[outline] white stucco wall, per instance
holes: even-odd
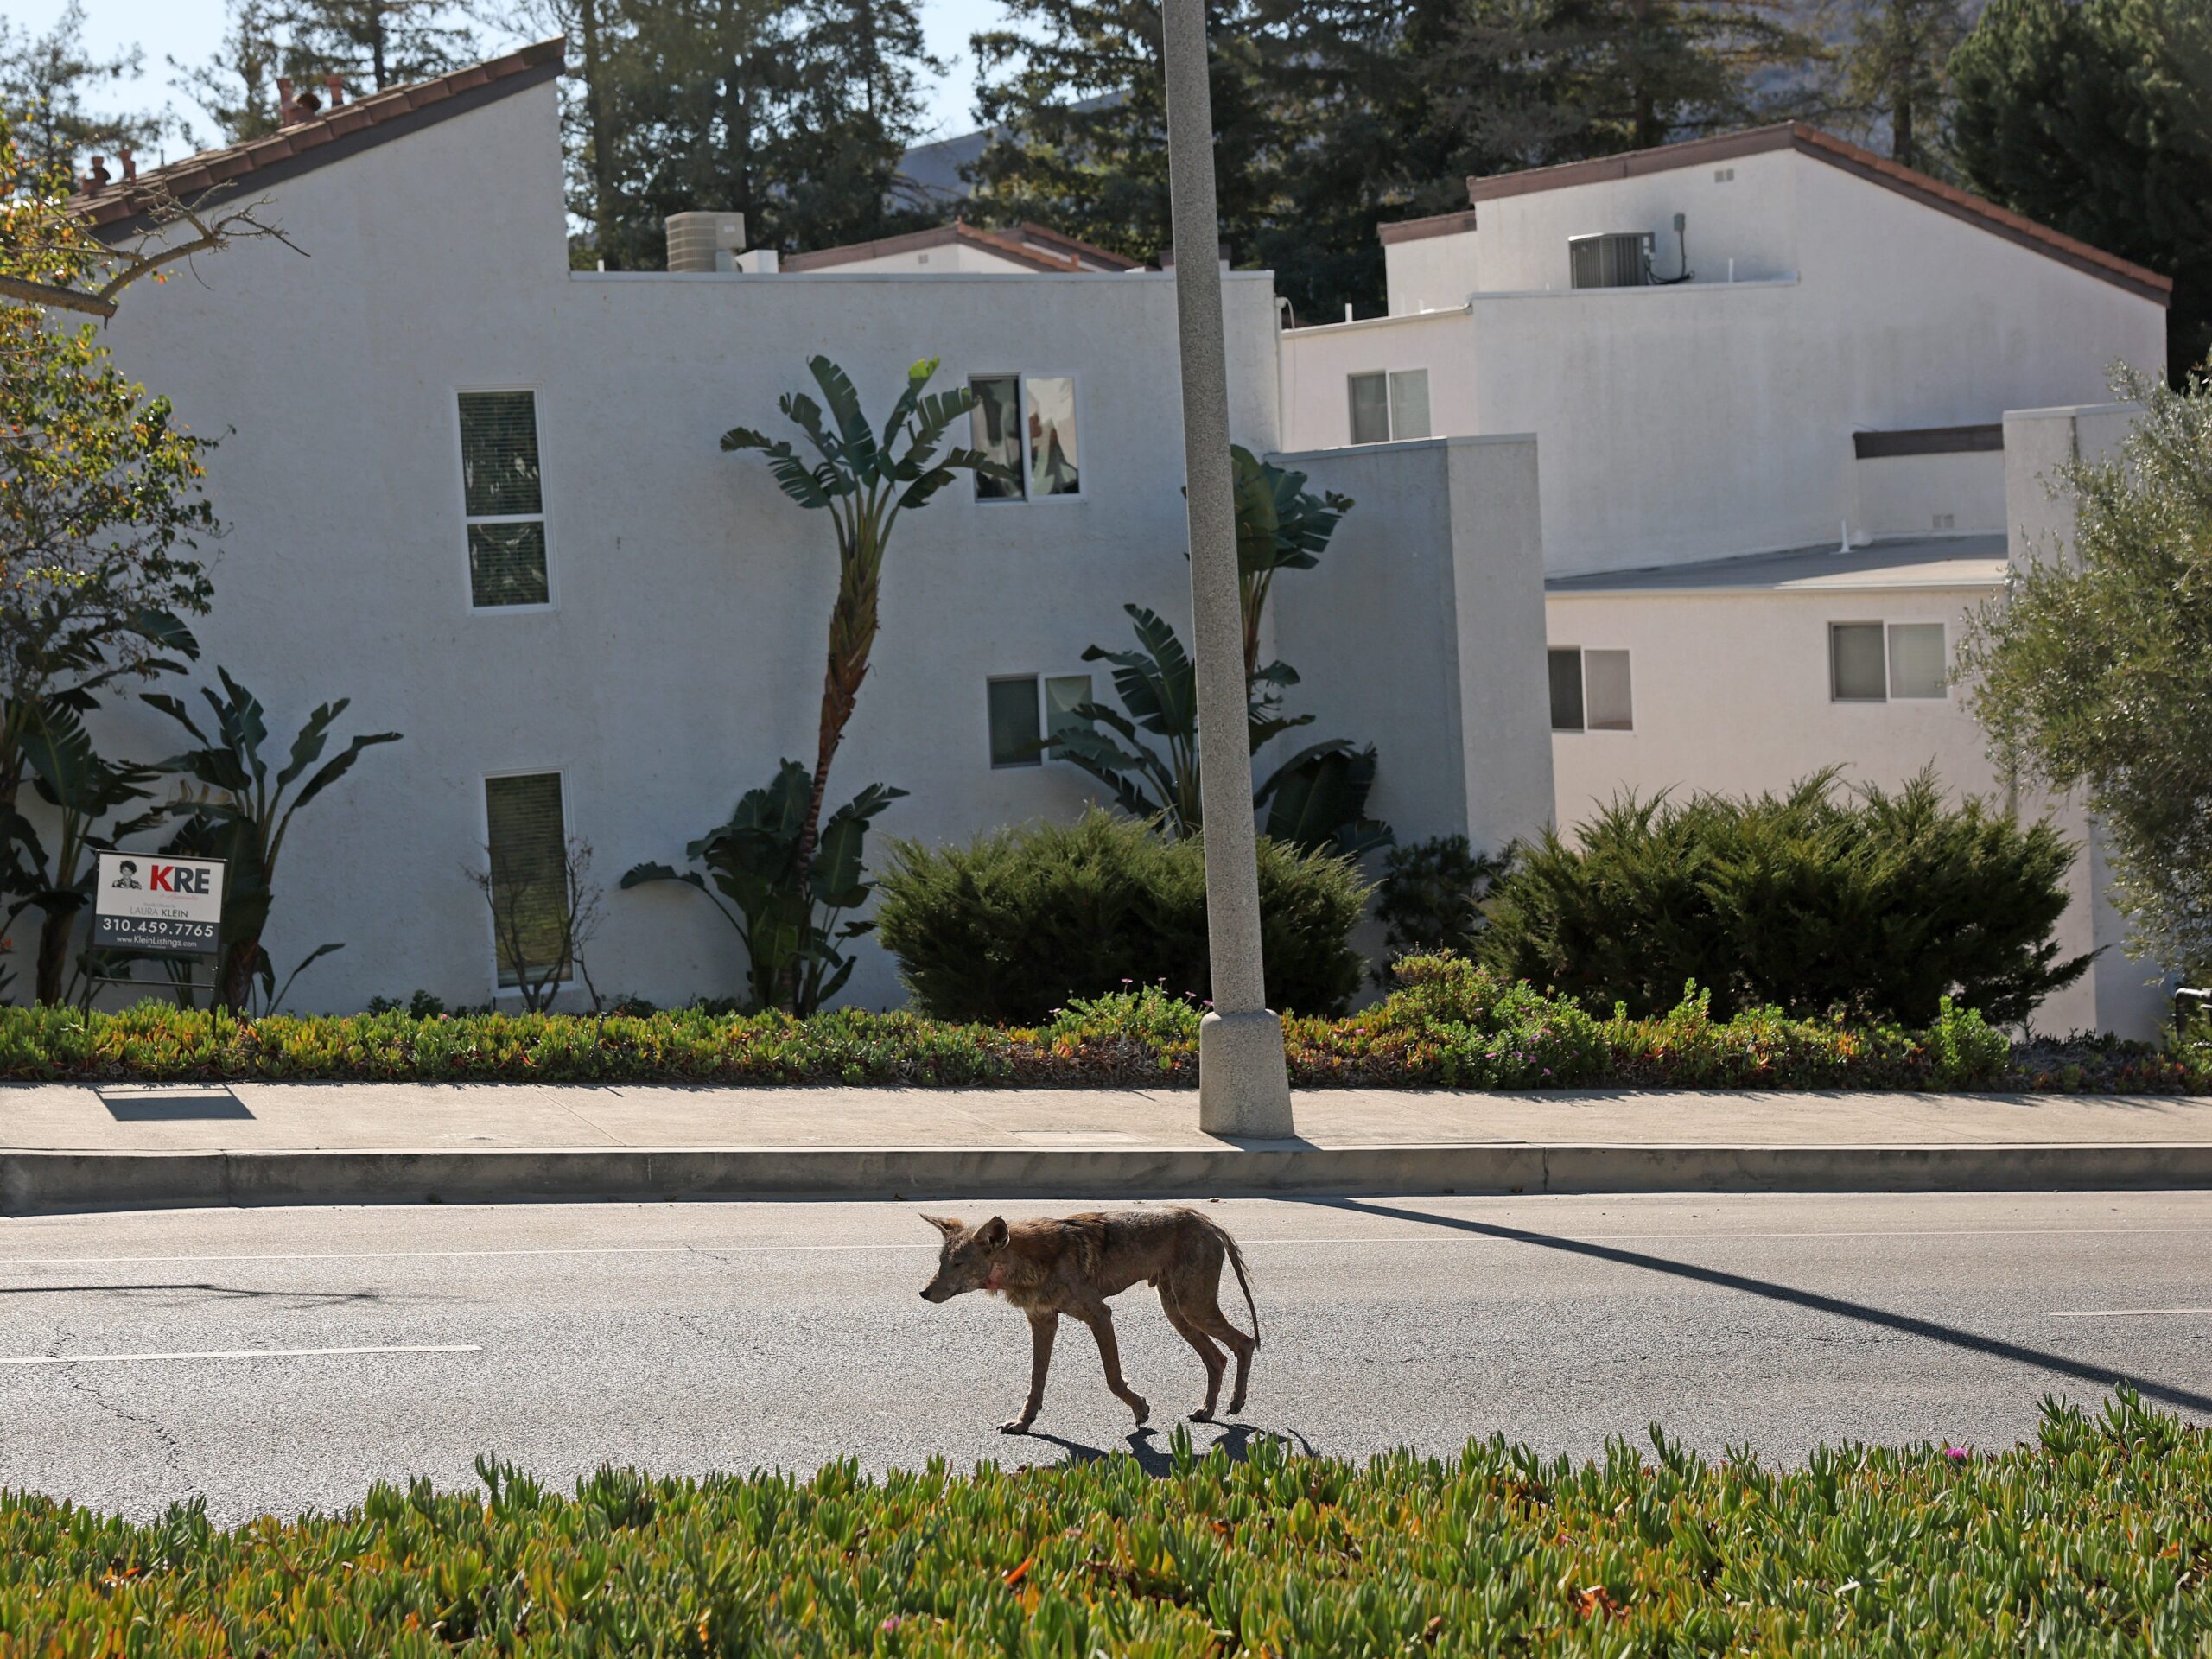
[[[1963,453],[1889,456],[1858,460],[1854,468],[1856,498],[1851,521],[1854,531],[1877,539],[1921,537],[1951,533],[1961,535],[2001,533],[2006,529],[2005,457],[1999,450]]]
[[[1739,157],[1726,184],[1707,165],[1479,202],[1478,232],[1390,245],[1394,311],[1460,305],[1443,315],[1292,331],[1283,336],[1286,442],[1297,446],[1342,442],[1348,432],[1344,375],[1367,368],[1429,365],[1435,430],[1535,433],[1542,447],[1547,568],[1559,575],[1726,556],[1870,535],[1851,446],[1853,431],[1992,423],[2005,410],[2100,397],[2115,359],[2153,367],[2164,359],[2164,312],[2158,304],[1973,225],[1792,151]],[[1679,287],[1573,291],[1567,288],[1567,237],[1595,229],[1661,229],[1659,272],[1672,273],[1670,213],[1688,213],[1694,282]]]
[[[482,862],[484,777],[502,772],[561,771],[569,830],[594,844],[607,918],[590,957],[601,988],[669,1000],[737,988],[742,958],[733,933],[698,895],[672,887],[618,894],[614,882],[636,861],[675,860],[785,755],[811,760],[835,562],[830,521],[785,500],[759,458],[721,454],[720,435],[739,423],[779,431],[777,396],[807,387],[805,357],[826,352],[849,371],[880,416],[918,356],[941,354],[943,386],[983,371],[1077,377],[1082,499],[978,505],[963,482],[900,523],[882,582],[883,632],[831,784],[833,804],[876,779],[912,791],[878,822],[880,834],[940,840],[1077,808],[1087,780],[1065,765],[993,771],[987,746],[986,677],[1080,671],[1084,647],[1127,638],[1126,601],[1188,623],[1172,277],[1159,276],[573,276],[567,270],[554,88],[543,85],[270,188],[266,212],[311,257],[257,242],[203,264],[204,278],[134,291],[109,337],[124,369],[174,397],[185,422],[222,440],[210,461],[209,496],[232,528],[215,551],[216,610],[199,626],[207,654],[258,690],[284,734],[318,701],[350,695],[346,729],[404,732],[298,819],[280,872],[270,945],[280,973],[325,939],[347,944],[300,980],[297,1006],[345,1007],[421,986],[454,1001],[483,1001],[493,981],[489,918],[462,872]],[[555,603],[530,613],[470,610],[454,403],[456,390],[524,386],[535,389]],[[1232,276],[1225,291],[1234,432],[1257,451],[1278,448],[1274,300],[1266,275]],[[179,747],[174,730],[139,712],[106,719],[112,749],[151,759]],[[890,963],[867,945],[849,998],[877,1006],[899,997]]]
[[[1039,274],[1033,266],[995,253],[972,242],[960,241],[928,248],[906,250],[849,261],[828,269],[785,273],[792,279],[832,274],[929,273],[933,274]]]
[[[1553,797],[1544,647],[1536,447],[1527,437],[1437,439],[1277,456],[1278,464],[1308,474],[1310,489],[1338,491],[1355,500],[1318,568],[1281,578],[1273,607],[1274,650],[1304,677],[1287,699],[1294,712],[1314,712],[1315,724],[1278,739],[1269,755],[1333,736],[1377,744],[1380,761],[1370,809],[1407,842],[1456,832],[1486,848],[1529,833],[1549,819]]]

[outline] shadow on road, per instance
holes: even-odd
[[[277,1300],[304,1307],[322,1307],[380,1301],[385,1299],[376,1290],[321,1291],[266,1289],[219,1285],[205,1281],[190,1282],[65,1284],[28,1286],[0,1286],[0,1296],[54,1294],[86,1295],[191,1292],[218,1298]]]
[[[2212,1414],[2212,1396],[1931,1320],[1782,1283],[1594,1242],[1361,1199],[1339,1198],[1306,1200],[1318,1205],[1377,1217],[1403,1220],[1580,1255],[1750,1294],[2059,1374],[2103,1389],[2126,1383],[2145,1398],[2196,1413]]]

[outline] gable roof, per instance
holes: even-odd
[[[68,205],[98,230],[134,228],[147,208],[162,197],[188,201],[215,200],[289,178],[557,77],[564,64],[564,38],[556,36],[435,79],[385,89],[327,110],[254,140],[200,153],[71,198]]]
[[[780,260],[779,270],[788,272],[829,269],[902,253],[966,244],[1035,271],[1052,273],[1134,270],[1138,262],[1027,221],[1013,231],[985,231],[957,220],[949,224],[897,236],[791,255]]]
[[[1791,122],[1601,158],[1467,180],[1470,204],[1708,164],[1736,157],[1787,149],[1840,169],[2159,304],[2170,304],[2172,280],[2165,276],[1805,124]],[[1386,242],[1453,232],[1462,214],[1384,226]]]
[[[1799,121],[1742,130],[1580,162],[1468,179],[1465,196],[1472,205],[1615,179],[1633,179],[1773,150],[1791,150],[1955,218],[2159,305],[2172,303],[2174,280],[1969,193]],[[1384,245],[1429,237],[1446,237],[1476,228],[1476,213],[1461,212],[1408,219],[1377,228]]]

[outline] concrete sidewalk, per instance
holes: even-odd
[[[1185,1090],[238,1084],[165,1085],[0,1085],[0,1212],[268,1204],[779,1197],[1224,1196],[1284,1192],[1788,1191],[2212,1187],[2212,1099],[2201,1097],[1670,1092],[1511,1094],[1323,1090],[1299,1095],[1297,1141],[1232,1144],[1198,1130],[1196,1093]]]

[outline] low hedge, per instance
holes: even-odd
[[[1193,1000],[1142,987],[1065,1005],[1033,1027],[950,1023],[909,1014],[838,1010],[804,1019],[680,1010],[641,1014],[282,1015],[251,1020],[153,1002],[86,1019],[74,1009],[0,1008],[0,1080],[277,1080],[1085,1085],[1195,1085],[1199,1008]],[[2014,1049],[1976,1013],[1943,1006],[1928,1028],[1791,1019],[1770,1008],[1718,1019],[1700,990],[1656,1019],[1604,1016],[1448,956],[1402,961],[1396,991],[1372,1008],[1339,1019],[1291,1018],[1285,1022],[1291,1075],[1297,1085],[1532,1090],[1571,1087],[1948,1090],[2020,1089],[2177,1093],[2212,1091],[2212,1028],[2181,1036],[2164,1047],[2116,1041]]]
[[[1622,1440],[1580,1466],[1492,1440],[1440,1460],[1399,1452],[1360,1465],[1296,1455],[1262,1436],[1236,1462],[1217,1445],[1198,1458],[1179,1427],[1157,1478],[1127,1454],[1029,1471],[929,1470],[866,1481],[844,1460],[805,1478],[767,1473],[691,1481],[604,1469],[559,1496],[494,1461],[480,1461],[483,1494],[376,1485],[356,1510],[221,1531],[193,1506],[139,1525],[22,1493],[0,1494],[0,1655],[138,1653],[181,1659],[257,1654],[468,1654],[1363,1655],[1443,1653],[1869,1655],[2195,1654],[2212,1649],[2212,1434],[2121,1396],[2096,1416],[2050,1406],[2036,1441],[1988,1456],[1955,1446],[1820,1448],[1803,1468],[1781,1471],[1739,1457],[1709,1464],[1651,1431],[1649,1452]]]
[[[1156,984],[1202,999],[1211,995],[1203,837],[1167,840],[1144,823],[1094,809],[1072,823],[1039,823],[950,845],[899,841],[878,882],[877,937],[895,958],[918,1009],[942,1019],[1034,1026],[1071,998],[1098,995],[1127,985]],[[1371,891],[1348,860],[1261,838],[1257,849],[1257,878],[1269,992],[1281,1007],[1313,1015],[1338,1013],[1362,986],[1366,964],[1350,943]]]

